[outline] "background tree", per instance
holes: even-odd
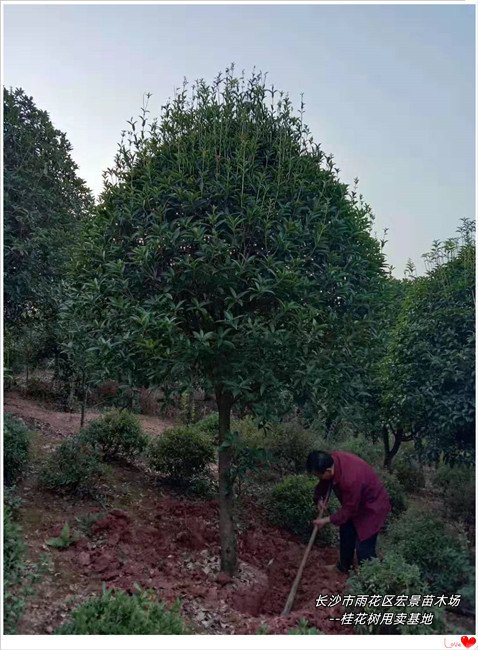
[[[383,403],[385,422],[384,436],[393,435],[393,443],[388,445],[389,463],[403,441],[414,440],[426,458],[437,460],[442,453],[446,461],[474,462],[475,444],[475,259],[474,222],[463,220],[458,237],[441,243],[435,242],[432,251],[424,256],[428,266],[427,275],[409,280],[405,299],[392,335],[389,350],[383,365]]]
[[[82,180],[76,175],[77,166],[71,158],[71,146],[64,133],[54,128],[46,111],[37,108],[33,100],[22,89],[4,90],[4,315],[6,331],[11,331],[15,343],[28,347],[30,339],[34,338],[34,354],[26,359],[33,364],[42,356],[51,353],[56,347],[56,329],[58,305],[60,300],[60,284],[71,254],[71,245],[78,236],[80,222],[89,212],[93,204],[92,196]],[[25,344],[19,342],[20,329],[28,340]]]
[[[161,119],[148,124],[146,107],[139,122],[132,121],[112,167],[105,176],[105,188],[94,218],[86,223],[73,274],[69,317],[85,322],[99,373],[148,386],[169,383],[181,389],[196,384],[215,394],[219,416],[219,477],[221,568],[231,574],[236,566],[232,478],[234,439],[230,432],[231,409],[236,405],[248,406],[261,415],[270,414],[272,405],[280,412],[284,395],[295,398],[305,390],[316,397],[344,371],[347,355],[342,352],[370,332],[371,311],[382,276],[383,258],[379,243],[370,236],[371,214],[338,178],[334,162],[313,141],[300,115],[294,116],[289,98],[266,84],[260,73],[246,80],[228,70],[211,85],[199,80],[188,95],[187,83],[163,108]]]

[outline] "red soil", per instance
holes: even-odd
[[[334,563],[338,555],[335,549],[313,548],[300,585],[292,613],[287,617],[280,616],[305,548],[293,536],[263,524],[254,525],[239,537],[238,549],[241,566],[247,567],[248,581],[242,583],[240,575],[232,580],[214,570],[207,575],[201,567],[201,560],[207,561],[219,555],[219,543],[217,525],[218,515],[216,502],[187,502],[165,495],[157,503],[147,524],[125,511],[112,509],[92,525],[90,538],[82,538],[79,542],[62,552],[63,559],[75,564],[77,572],[107,586],[133,591],[136,584],[157,590],[162,599],[172,603],[178,596],[184,600],[197,599],[206,610],[215,610],[219,604],[227,605],[223,620],[234,622],[235,633],[254,633],[264,621],[272,633],[283,633],[302,618],[325,633],[344,633],[340,625],[328,618],[340,615],[340,608],[315,608],[315,599],[320,594],[336,594],[342,591],[345,579],[324,569],[324,564]],[[231,617],[234,610],[240,615]],[[51,533],[58,534],[58,528]]]
[[[4,394],[4,410],[23,419],[27,424],[61,437],[78,434],[80,428],[81,413],[71,413],[59,410],[54,405],[37,402],[22,396],[18,391],[12,390]],[[152,435],[160,435],[164,430],[173,426],[174,422],[168,419],[145,415],[138,415],[144,431]],[[88,409],[85,415],[85,423],[89,422],[102,415],[100,410]]]
[[[238,544],[239,570],[233,581],[219,571],[218,505],[216,501],[187,500],[160,490],[152,477],[135,468],[112,466],[107,491],[107,507],[98,508],[98,502],[60,497],[42,491],[36,482],[35,461],[32,471],[18,489],[23,502],[20,517],[31,561],[37,561],[41,553],[47,552],[54,569],[36,585],[34,595],[28,598],[25,614],[18,630],[21,634],[51,634],[77,604],[99,592],[102,584],[132,591],[136,585],[156,590],[160,599],[171,602],[180,597],[185,617],[199,633],[232,634],[255,634],[262,624],[272,633],[285,633],[302,618],[325,633],[351,633],[352,629],[328,618],[340,615],[340,608],[315,608],[315,600],[319,594],[339,594],[343,590],[344,578],[323,568],[337,561],[337,548],[313,548],[291,614],[286,617],[280,616],[306,546],[292,535],[270,526],[263,521],[253,502],[244,504]],[[35,430],[35,453],[39,458],[50,452],[64,436],[76,433],[78,415],[52,411],[15,393],[8,393],[5,398],[5,410],[20,416]],[[74,544],[61,551],[45,545],[47,539],[60,533],[66,520],[74,530],[80,530],[80,520],[93,515],[97,517],[89,531]],[[157,431],[167,423],[156,418],[151,418]]]

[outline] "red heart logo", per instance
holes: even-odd
[[[462,636],[461,639],[462,644],[467,648],[471,648],[476,642],[476,638],[474,637]]]

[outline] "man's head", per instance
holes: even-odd
[[[323,480],[328,480],[332,478],[334,474],[334,464],[332,456],[328,453],[323,451],[313,450],[308,456],[306,463],[306,467],[307,473],[314,475]]]

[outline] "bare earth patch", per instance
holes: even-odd
[[[18,391],[8,391],[4,397],[4,411],[23,419],[28,425],[46,429],[55,436],[64,437],[78,433],[80,428],[80,413],[70,413],[56,409],[53,405],[45,404],[25,398]],[[173,420],[163,419],[155,416],[137,415],[144,430],[151,435],[159,435],[166,429],[174,425]],[[103,412],[93,409],[88,409],[85,414],[85,421],[88,422],[101,416]]]
[[[31,471],[17,489],[23,503],[19,515],[27,545],[29,562],[38,562],[42,556],[49,559],[50,569],[35,587],[34,593],[27,599],[24,615],[18,627],[18,634],[49,634],[62,624],[72,609],[87,598],[99,594],[103,585],[133,591],[136,585],[155,590],[161,599],[171,603],[181,598],[183,613],[198,634],[255,634],[264,623],[270,633],[284,633],[302,618],[326,633],[343,633],[347,631],[328,618],[341,614],[339,609],[315,608],[315,599],[321,593],[337,594],[343,590],[344,580],[341,576],[332,576],[322,567],[337,560],[337,549],[313,549],[291,614],[283,619],[280,615],[305,547],[293,536],[265,524],[258,515],[252,502],[242,507],[248,514],[238,538],[239,569],[233,581],[219,571],[218,502],[183,497],[158,486],[156,480],[138,467],[112,465],[107,475],[98,500],[63,497],[43,491],[38,485],[37,477],[40,462],[64,437],[76,434],[79,428],[79,415],[49,409],[46,405],[25,398],[13,391],[5,395],[5,410],[24,419],[34,431]],[[77,542],[62,551],[46,545],[46,539],[59,534],[65,522],[81,535]],[[149,433],[157,435],[174,423],[151,416],[141,416],[142,424]],[[100,412],[92,410],[87,413],[87,420],[100,416]]]

